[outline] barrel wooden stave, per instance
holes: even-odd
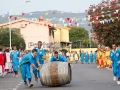
[[[67,62],[54,62],[50,63],[44,64],[42,70],[41,68],[41,72],[40,76],[41,74],[40,81],[41,79],[41,84],[45,86],[53,86],[51,87],[55,86],[59,86],[63,85],[68,84],[71,82],[71,72],[70,74],[71,70],[70,72],[71,69]]]

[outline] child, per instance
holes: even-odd
[[[119,60],[117,67],[117,77],[118,79],[117,84],[120,85],[120,62]]]

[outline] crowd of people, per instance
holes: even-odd
[[[1,77],[4,77],[4,75],[9,73],[13,73],[14,70],[12,70],[15,69],[13,68],[13,63],[14,61],[12,61],[12,58],[10,56],[12,56],[12,53],[13,51],[17,51],[16,46],[13,47],[13,49],[11,50],[7,48],[6,50],[5,48],[0,48],[0,75]],[[25,52],[24,50],[20,50],[18,51],[19,52],[19,62],[20,62],[21,59],[23,56],[24,55],[28,53],[27,49]],[[15,57],[12,57],[15,58]],[[17,77],[17,74],[16,77]],[[13,60],[14,60],[14,59]],[[15,60],[16,61],[16,60]],[[19,64],[19,63],[18,64]]]
[[[73,62],[78,63],[80,60],[81,64],[87,63],[85,64],[95,63],[97,64],[97,68],[103,68],[112,69],[114,77],[113,79],[115,80],[118,78],[117,84],[119,84],[120,86],[120,49],[117,48],[116,44],[114,44],[113,43],[111,51],[109,47],[98,47],[98,50],[93,53],[92,50],[90,53],[86,52],[80,50],[78,54],[76,51],[72,52],[59,51],[60,52],[55,51],[51,52],[47,51],[45,53],[45,50],[40,46],[42,46],[42,42],[40,41],[38,41],[38,47],[35,47],[32,51],[32,52],[25,51],[21,50],[17,50],[16,46],[13,47],[13,50],[5,49],[0,48],[0,74],[3,78],[5,74],[6,73],[12,73],[13,71],[15,77],[17,78],[18,76],[18,69],[20,68],[21,75],[24,82],[28,87],[32,87],[34,85],[31,83],[32,75],[30,72],[30,66],[32,66],[34,76],[36,81],[38,82],[38,79],[40,79],[40,74],[39,69],[41,69],[44,63],[52,62],[57,61],[61,61],[71,63],[71,67]],[[29,85],[26,80],[27,78],[29,82]]]

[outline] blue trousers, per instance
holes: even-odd
[[[13,66],[13,71],[18,71],[19,61],[18,63],[16,62],[12,62]]]
[[[90,58],[90,62],[93,63],[93,58]]]
[[[90,62],[89,61],[89,59],[85,59],[86,63]]]
[[[113,75],[116,76],[117,76],[117,65],[113,65]]]
[[[30,79],[32,78],[32,76],[30,72],[30,66],[26,65],[27,66],[22,65],[21,67],[20,65],[20,70],[22,77],[23,81],[27,81],[25,80]]]
[[[35,75],[39,76],[37,77],[40,78],[40,71],[35,69],[34,67],[33,70],[34,75]]]
[[[85,62],[84,61],[84,58],[81,58],[81,63]]]
[[[120,65],[118,65],[117,68],[117,77],[120,78]]]

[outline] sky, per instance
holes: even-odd
[[[81,12],[85,12],[85,10],[87,10],[91,4],[97,4],[103,0],[29,0],[32,2],[26,3],[21,4],[14,9],[11,14],[20,14],[21,12],[30,13],[28,12],[40,11],[55,10],[67,12],[75,12],[79,11]],[[2,15],[6,14],[11,11],[12,8],[19,3],[26,1],[27,0],[0,0],[0,15]]]

